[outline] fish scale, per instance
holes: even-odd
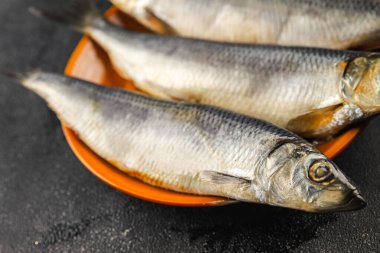
[[[352,47],[358,47],[379,46],[380,0],[357,0],[353,1],[341,0],[330,1],[326,0],[226,0],[194,0],[190,1],[184,0],[139,0],[135,1],[115,0],[109,0],[119,8],[128,14],[133,16],[146,26],[156,32],[166,34],[174,34],[182,36],[212,40],[235,42],[287,45],[293,45],[342,49]]]
[[[293,119],[316,108],[328,101],[341,104],[343,99],[339,99],[339,80],[343,74],[338,65],[343,62],[362,54],[350,51],[345,52],[319,49],[293,48],[270,46],[235,45],[183,39],[172,37],[159,37],[154,35],[140,34],[121,30],[104,23],[100,28],[94,27],[87,32],[109,52],[120,74],[127,78],[132,77],[140,88],[159,97],[171,97],[218,106],[263,119],[284,127]],[[117,39],[119,45],[123,41],[127,42],[122,46],[115,47],[112,42]],[[129,63],[122,66],[120,62]],[[279,97],[279,94],[288,95]],[[270,115],[275,112],[274,117]]]
[[[87,146],[117,168],[149,184],[171,190],[188,193],[220,196],[248,202],[261,203],[304,210],[309,212],[351,210],[362,208],[365,204],[357,189],[347,179],[342,172],[312,145],[289,131],[257,119],[206,105],[160,100],[119,89],[100,86],[76,79],[55,74],[38,71],[16,75],[25,87],[40,95],[57,114],[60,120],[73,129]],[[316,167],[329,172],[325,181],[320,182],[313,178]]]

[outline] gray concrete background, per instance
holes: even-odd
[[[95,177],[76,159],[65,140],[58,120],[41,99],[1,75],[0,80],[0,252],[204,252],[379,252],[379,206],[380,118],[373,119],[367,128],[360,136],[335,162],[357,183],[368,202],[368,207],[358,212],[335,214],[309,214],[272,207],[244,204],[214,208],[185,208],[165,206],[145,202],[123,194],[106,185]],[[67,60],[81,35],[34,18],[26,12],[29,5],[57,9],[66,7],[68,2],[55,0],[0,0],[0,69],[24,69],[37,66],[48,71],[63,72]],[[109,5],[104,0],[99,3],[103,9]]]

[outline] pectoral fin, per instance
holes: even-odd
[[[201,175],[202,180],[209,182],[213,184],[222,185],[220,184],[229,185],[235,185],[235,186],[240,188],[244,187],[249,187],[251,184],[251,180],[223,173],[212,171],[203,171]]]
[[[338,111],[342,109],[343,105],[339,104],[340,105],[335,105],[319,109],[316,109],[308,113],[302,115],[294,119],[289,122],[286,128],[306,138],[318,138],[318,139],[326,137],[332,133],[334,129],[332,124],[334,120],[335,116]]]

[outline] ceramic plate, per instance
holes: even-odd
[[[78,137],[71,129],[63,126],[64,133],[69,144],[75,154],[88,169],[99,178],[113,187],[125,193],[145,200],[163,204],[183,206],[210,206],[227,204],[232,202],[223,198],[203,196],[198,196],[173,192],[151,186],[131,177],[120,171],[112,165],[91,151]],[[131,90],[136,90],[132,81],[123,79],[113,70],[110,62],[104,51],[85,36],[80,42],[73,53],[67,65],[65,72],[67,75],[79,78],[102,85],[111,86],[115,86]],[[335,139],[318,147],[322,152],[330,158],[333,158],[345,149],[359,133],[362,127],[356,127],[345,132]],[[132,30],[144,32],[149,32],[131,18],[123,14],[113,7],[106,12],[105,16],[112,22]]]

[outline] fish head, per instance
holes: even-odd
[[[268,194],[269,198],[269,204],[312,212],[322,212],[345,211],[355,210],[363,208],[366,204],[356,188],[339,169],[335,164],[309,144],[296,145],[291,143],[287,143],[274,151],[268,158],[267,165],[271,166],[269,178]]]
[[[358,106],[366,114],[371,115],[380,112],[380,54],[370,54],[372,55],[355,58],[347,64],[341,83],[341,89],[342,95],[345,100]]]

